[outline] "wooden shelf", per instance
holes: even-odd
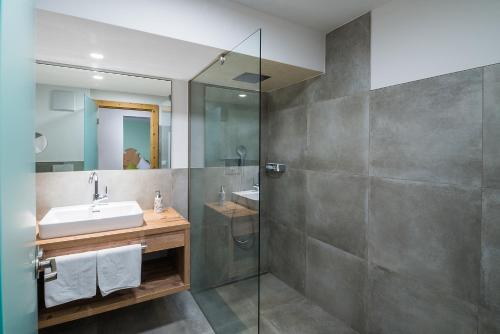
[[[39,317],[39,329],[70,321],[75,320],[94,315],[150,300],[165,296],[189,289],[189,284],[184,283],[176,268],[167,266],[170,264],[163,259],[159,259],[144,264],[142,284],[137,288],[118,291],[106,297],[98,296],[91,299],[78,301],[61,305],[48,309],[40,304]]]
[[[206,206],[219,213],[229,218],[238,218],[258,215],[258,211],[252,210],[231,201],[225,201],[223,206],[219,205],[219,203],[207,203]]]
[[[118,246],[141,242],[147,244],[146,253],[170,249],[169,256],[151,260],[143,260],[141,285],[136,288],[117,291],[105,297],[98,295],[94,298],[76,301],[45,309],[43,294],[43,281],[39,280],[39,311],[38,324],[40,329],[113,310],[187,290],[190,286],[190,270],[189,263],[190,249],[189,222],[173,209],[169,208],[160,214],[156,214],[151,210],[144,211],[144,225],[140,227],[51,239],[37,239],[36,244],[43,248],[45,257],[50,257]]]

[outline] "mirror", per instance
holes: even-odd
[[[36,155],[44,151],[47,146],[47,138],[42,134],[38,132],[35,132],[34,145]]]
[[[36,111],[35,130],[36,172],[47,172],[95,170],[147,169],[170,168],[171,150],[171,81],[167,79],[149,77],[64,65],[37,62],[36,76]]]

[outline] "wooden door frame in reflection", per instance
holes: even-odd
[[[98,108],[114,109],[133,110],[151,112],[150,133],[150,145],[151,155],[150,162],[151,168],[157,169],[159,165],[159,105],[149,104],[134,103],[103,100],[94,100]]]

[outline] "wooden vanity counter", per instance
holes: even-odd
[[[190,223],[171,207],[160,214],[156,214],[153,210],[144,210],[144,224],[140,227],[48,239],[41,239],[37,237],[36,244],[43,249],[45,258],[140,243],[146,246],[144,254],[169,250],[167,256],[155,257],[150,260],[143,260],[142,271],[142,284],[137,288],[121,290],[105,297],[98,295],[94,298],[72,302],[47,309],[44,304],[43,297],[43,278],[39,279],[39,328],[43,328],[109,311],[190,289]]]

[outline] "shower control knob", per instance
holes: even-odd
[[[286,170],[286,166],[285,164],[277,163],[266,163],[266,164],[265,168],[266,172],[279,173],[284,173]]]

